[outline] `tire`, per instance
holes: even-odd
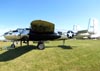
[[[15,48],[15,44],[11,44],[11,48]]]
[[[38,44],[37,48],[41,50],[45,49],[45,47],[43,43],[39,43],[41,44]]]

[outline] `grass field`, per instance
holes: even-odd
[[[62,41],[49,41],[51,42],[44,44],[46,45],[46,49],[44,50],[40,50],[36,49],[36,44],[29,43],[33,45],[28,46],[25,45],[22,47],[17,46],[16,49],[8,50],[10,51],[4,50],[0,51],[0,71],[100,71],[100,40],[66,40],[65,46],[62,46]],[[9,46],[10,44],[10,42],[0,42],[0,48],[5,46]]]

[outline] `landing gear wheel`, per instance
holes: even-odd
[[[37,48],[41,50],[45,49],[45,47],[43,41],[39,41],[37,47]]]
[[[11,44],[11,48],[15,48],[15,44]]]

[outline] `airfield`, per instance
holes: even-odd
[[[45,43],[46,48],[43,50],[38,50],[36,47],[36,43],[30,42],[30,46],[26,46],[26,44],[22,44],[24,45],[21,47],[18,45],[17,46],[15,49],[7,50],[0,50],[0,71],[100,71],[100,40],[66,40],[64,47],[62,44],[62,41],[49,41]],[[8,46],[9,47],[11,43],[12,42],[0,42],[0,48]]]

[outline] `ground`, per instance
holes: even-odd
[[[26,46],[25,43],[23,47],[17,46],[16,49],[8,50],[10,51],[6,50],[1,50],[0,53],[0,71],[100,71],[100,40],[66,40],[66,42],[64,46],[62,45],[62,41],[52,41],[46,42],[45,46],[47,47],[43,50],[40,50],[36,49],[36,43],[32,44],[34,43],[30,42],[31,45],[30,46]],[[12,43],[8,42],[0,42],[0,48],[3,47],[9,46]]]

